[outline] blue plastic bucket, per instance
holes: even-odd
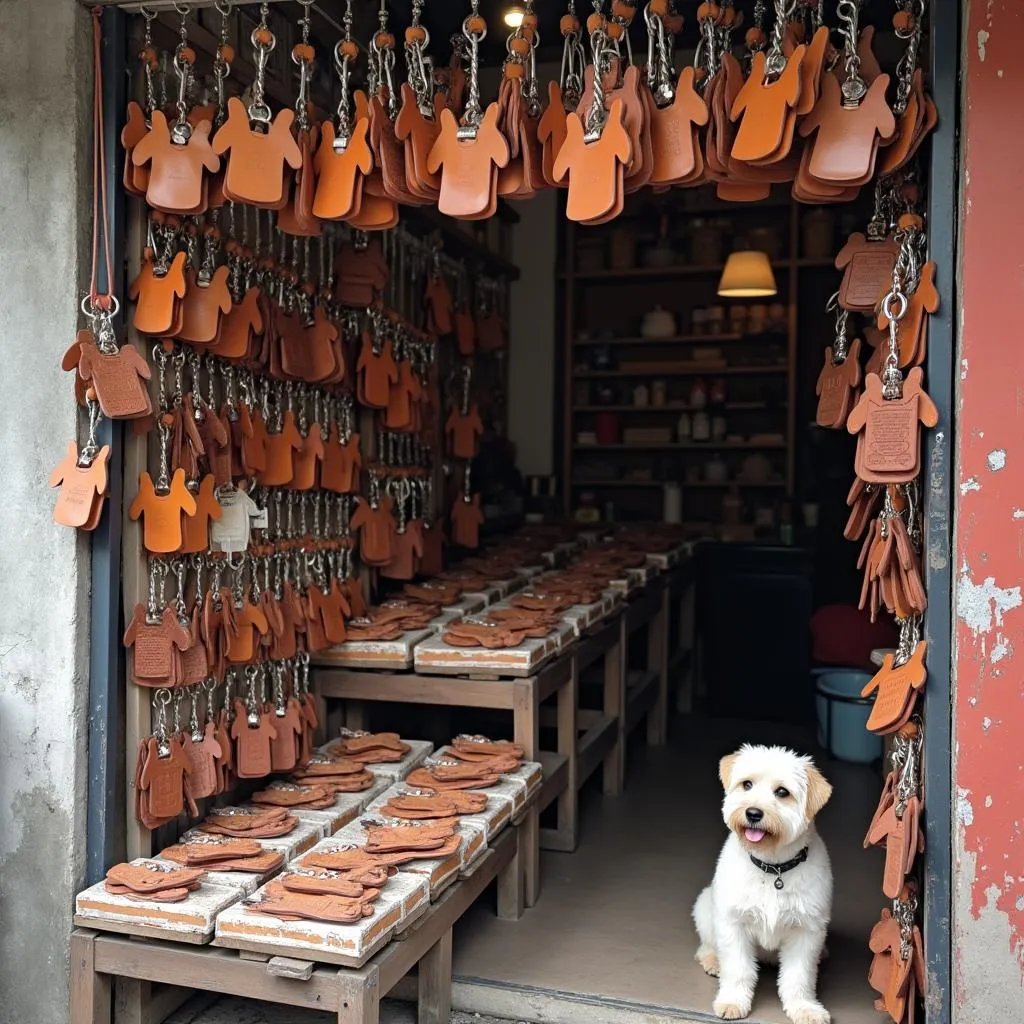
[[[873,675],[862,670],[834,667],[813,669],[818,727],[818,742],[836,759],[852,763],[869,764],[881,758],[883,753],[883,739],[865,729],[874,698],[861,698],[860,692]]]

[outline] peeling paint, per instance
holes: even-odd
[[[986,732],[990,729],[992,722],[990,718],[986,716],[982,721],[982,729]]]
[[[983,63],[986,58],[986,45],[990,37],[989,32],[983,29],[978,31],[977,36],[977,47],[979,58]]]
[[[994,472],[998,472],[1004,468],[1006,464],[1006,453],[1005,449],[997,449],[988,453],[987,458],[987,463],[990,470]]]
[[[1006,637],[999,633],[993,646],[990,655],[990,660],[993,664],[997,663],[1012,654],[1013,649],[1010,643]]]
[[[960,483],[960,491],[961,495],[965,495],[969,492],[974,491],[981,491],[981,485],[977,478],[978,477],[971,477]]]
[[[967,380],[968,374],[968,360],[965,358],[961,359],[960,380],[962,382]]]
[[[991,632],[993,625],[1002,625],[1006,613],[1022,605],[1020,586],[1003,588],[996,585],[994,577],[988,576],[980,585],[973,582],[965,565],[957,582],[956,595],[957,617],[971,629],[975,635]]]
[[[956,799],[956,816],[958,821],[962,827],[968,827],[972,824],[974,819],[973,808],[970,801],[968,791],[958,787]]]
[[[1020,520],[1024,519],[1024,509],[1018,508],[1014,508],[1012,515],[1014,520]]]
[[[986,795],[984,805],[986,808],[990,808],[993,802],[991,795]]]

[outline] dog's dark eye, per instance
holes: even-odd
[[[784,799],[790,796],[789,791],[783,787],[780,787],[775,790],[775,796],[780,799]]]
[[[753,784],[751,780],[745,780],[742,784],[742,788],[748,791],[753,788]]]

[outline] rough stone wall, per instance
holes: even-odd
[[[0,279],[0,651],[0,1023],[54,1024],[67,1019],[67,948],[74,894],[82,880],[85,851],[86,731],[88,684],[88,542],[51,521],[52,498],[46,482],[78,428],[71,383],[59,364],[78,327],[78,304],[87,275],[90,155],[91,41],[88,13],[72,0],[0,0]]]

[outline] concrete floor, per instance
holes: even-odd
[[[786,743],[813,753],[803,729],[695,718],[679,720],[667,748],[635,751],[623,796],[611,800],[596,794],[584,803],[582,840],[575,854],[543,854],[541,902],[518,923],[498,922],[487,906],[478,903],[457,927],[454,962],[456,1006],[498,1013],[526,1004],[544,1011],[529,1018],[564,1024],[594,1019],[595,999],[603,1022],[611,1012],[625,1020],[689,1019],[688,1011],[709,1015],[716,985],[692,959],[697,945],[689,911],[697,894],[710,880],[725,831],[721,819],[717,759],[745,740]],[[819,762],[836,789],[819,822],[835,871],[835,904],[829,942],[830,957],[822,967],[820,994],[837,1024],[877,1021],[868,976],[867,936],[885,900],[880,891],[881,856],[862,849],[862,838],[877,799],[879,780],[873,769],[824,761]],[[751,1019],[766,1024],[785,1021],[775,990],[775,973],[763,972]],[[511,1002],[501,987],[517,991],[520,998]]]
[[[715,983],[692,961],[697,942],[689,915],[693,900],[710,878],[724,834],[716,760],[743,741],[788,743],[803,751],[815,752],[805,730],[767,724],[694,718],[675,722],[668,747],[645,750],[639,734],[631,755],[625,794],[612,800],[592,791],[583,796],[581,845],[573,855],[544,853],[542,900],[518,922],[498,922],[487,899],[474,906],[456,929],[453,974],[453,1024],[501,1024],[502,1020],[524,1020],[558,1024],[673,1024],[710,1019]],[[885,901],[879,890],[882,864],[878,851],[863,851],[861,842],[878,794],[879,778],[875,770],[818,759],[836,792],[818,821],[835,871],[835,903],[827,959],[821,970],[820,996],[837,1024],[877,1024],[868,980],[867,936]],[[193,1003],[170,1019],[170,1024],[326,1024],[333,1016],[237,999],[221,999],[209,1009]],[[772,968],[763,973],[750,1020],[756,1024],[784,1024]],[[380,1024],[411,1024],[416,1019],[411,1005],[387,1001]]]

